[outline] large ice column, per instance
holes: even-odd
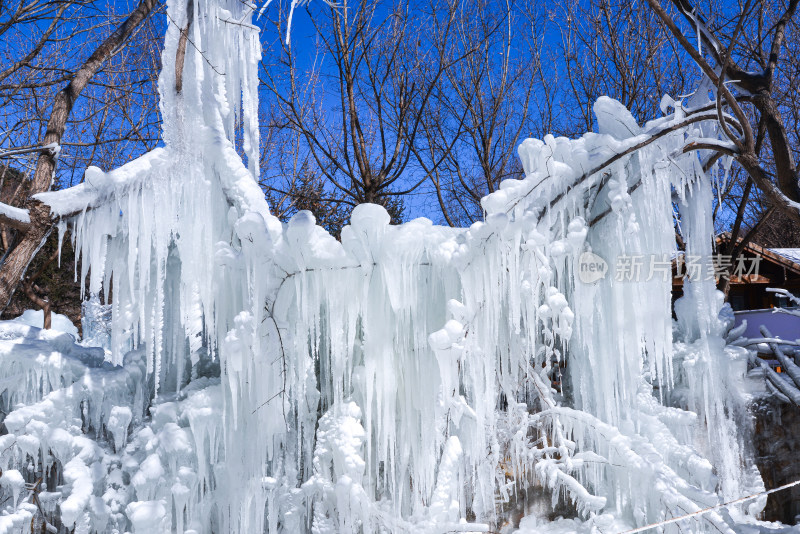
[[[702,449],[713,461],[719,478],[720,492],[725,501],[763,489],[763,483],[753,463],[750,441],[747,437],[752,430],[752,423],[745,404],[744,393],[738,385],[745,370],[746,354],[737,347],[726,347],[724,325],[720,317],[725,297],[716,289],[715,264],[724,265],[719,256],[715,258],[713,221],[711,216],[712,194],[711,183],[704,174],[699,174],[695,180],[685,183],[678,202],[685,247],[685,263],[684,294],[675,304],[679,333],[677,359],[680,383],[689,392],[685,399],[686,407],[700,415]],[[763,506],[764,502],[751,505],[750,513],[757,514]]]
[[[288,403],[283,399],[296,393],[286,388],[289,362],[281,357],[278,324],[265,319],[265,307],[275,293],[271,256],[283,229],[269,210],[258,182],[257,71],[260,49],[257,28],[249,24],[254,5],[236,0],[178,0],[167,2],[168,23],[159,87],[165,145],[109,173],[89,167],[84,183],[66,193],[49,193],[42,196],[56,214],[79,213],[68,222],[81,260],[81,281],[91,273],[88,292],[112,297],[111,353],[117,364],[130,348],[144,344],[148,377],[152,377],[157,395],[169,396],[200,375],[222,373],[222,401],[214,409],[225,425],[222,453],[198,457],[197,468],[210,474],[203,487],[220,501],[213,514],[197,504],[205,498],[201,493],[183,504],[200,515],[214,515],[214,523],[231,532],[261,529],[267,492],[263,480],[286,447]],[[187,30],[185,62],[178,73],[175,63],[182,30]],[[247,167],[237,153],[237,147],[246,156]],[[198,445],[197,455],[210,445]],[[178,92],[175,77],[183,79]],[[227,466],[216,474],[217,463]]]
[[[483,205],[493,207],[495,200],[520,218],[526,208],[536,214],[536,190],[545,202],[536,233],[530,233],[530,250],[540,247],[542,264],[533,280],[555,286],[542,293],[564,294],[568,306],[574,313],[574,334],[568,342],[566,371],[572,387],[565,388],[563,402],[582,410],[582,424],[574,425],[573,413],[550,409],[551,428],[538,422],[541,431],[557,432],[560,420],[563,432],[577,442],[577,450],[592,450],[606,458],[619,452],[604,449],[608,434],[596,435],[598,427],[609,424],[638,444],[631,452],[640,455],[647,440],[659,441],[661,468],[647,459],[651,475],[641,475],[648,488],[633,488],[625,471],[607,467],[602,475],[585,473],[581,480],[600,495],[608,497],[608,505],[637,524],[658,520],[660,512],[655,504],[669,498],[663,490],[682,478],[682,509],[716,501],[711,465],[692,449],[703,442],[724,444],[716,450],[700,447],[712,460],[722,483],[722,495],[732,497],[760,487],[758,476],[747,467],[741,446],[746,416],[723,409],[737,404],[731,363],[731,349],[725,349],[717,319],[719,304],[712,279],[687,290],[698,296],[684,319],[704,341],[674,368],[670,300],[675,241],[672,207],[673,190],[693,194],[685,221],[696,238],[691,250],[708,264],[713,230],[708,207],[712,205],[709,186],[695,154],[679,155],[687,138],[697,133],[679,129],[623,159],[618,155],[645,138],[628,112],[617,103],[601,98],[595,107],[601,136],[588,134],[576,141],[547,138],[542,142],[527,140],[520,149],[529,185],[508,185],[503,192],[524,192],[509,199],[496,194]],[[543,305],[533,313],[548,359],[559,358],[563,349],[550,352],[549,329],[553,303],[536,293]],[[687,372],[693,375],[692,407],[701,416],[668,407],[675,387],[683,387]],[[604,276],[581,277],[579,269],[586,260],[605,267]],[[545,450],[537,456],[541,468],[558,464]],[[604,159],[615,161],[594,175],[586,171]],[[588,221],[586,239],[569,240]],[[661,123],[667,126],[685,111],[681,108]],[[720,529],[722,518],[709,516],[707,521]],[[646,126],[653,132],[663,127],[656,121]],[[686,370],[697,359],[708,362]],[[688,353],[679,345],[679,358]],[[632,456],[622,464],[635,463]],[[708,523],[696,523],[701,530]]]
[[[598,416],[602,420],[618,427],[627,420],[634,423],[639,391],[644,377],[656,387],[669,388],[672,380],[671,262],[675,245],[671,207],[670,175],[654,166],[654,162],[644,150],[621,165],[610,168],[608,184],[593,206],[591,218],[610,209],[609,213],[589,229],[583,252],[592,253],[578,260],[576,270],[591,267],[592,259],[604,262],[605,276],[597,280],[583,281],[577,271],[572,278],[569,293],[576,316],[574,337],[571,342],[569,374],[576,407]]]
[[[160,108],[162,116],[162,135],[166,145],[175,149],[174,155],[192,153],[192,145],[210,147],[205,143],[236,142],[238,136],[241,140],[241,148],[248,161],[248,168],[253,177],[257,177],[259,156],[258,101],[258,64],[261,58],[261,49],[258,28],[250,23],[254,6],[248,3],[225,0],[168,1],[167,8],[168,22],[159,81]],[[185,51],[184,63],[180,69],[178,50],[182,46]],[[185,30],[188,38],[181,44],[181,34]],[[202,139],[201,132],[210,135],[212,139]]]
[[[566,296],[575,315],[574,332],[569,345],[568,392],[574,399],[575,407],[586,411],[615,426],[635,421],[639,391],[644,379],[662,390],[670,388],[672,378],[671,263],[675,247],[671,198],[672,177],[688,164],[684,158],[665,166],[661,154],[679,147],[683,137],[677,134],[665,136],[658,144],[637,151],[584,180],[592,186],[571,214],[565,209],[558,215],[565,218],[562,227],[581,218],[585,239],[576,239],[556,283]],[[571,142],[572,157],[566,158],[556,150],[556,158],[577,170],[591,168],[608,156],[610,150],[622,151],[625,146],[642,138],[643,129],[620,103],[603,96],[594,106],[600,135],[588,135]],[[549,255],[556,261],[552,250]]]
[[[211,260],[217,256],[219,242],[231,243],[234,221],[247,213],[262,217],[271,240],[281,233],[280,224],[270,213],[257,182],[257,66],[260,54],[257,28],[246,23],[253,9],[249,4],[234,1],[192,0],[191,4],[178,1],[168,3],[168,25],[159,84],[165,145],[107,174],[94,167],[87,169],[85,182],[65,195],[51,192],[40,196],[58,214],[79,212],[70,222],[81,259],[81,281],[91,272],[89,293],[114,291],[113,353],[118,355],[141,342],[146,342],[152,373],[159,369],[164,351],[180,366],[187,353],[180,346],[186,344],[190,353],[197,351],[203,336],[212,347],[217,336],[216,319],[224,304],[217,305],[219,264]],[[176,86],[176,56],[182,29],[188,28],[188,39],[180,92]],[[246,169],[234,146],[240,139],[251,169]],[[160,377],[175,383],[185,379],[180,369],[176,376]],[[223,336],[233,316],[223,318]]]

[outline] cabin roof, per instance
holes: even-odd
[[[800,249],[790,248],[781,248],[769,249],[751,242],[745,245],[743,252],[758,255],[765,259],[783,267],[795,274],[800,275]],[[726,232],[717,236],[716,240],[718,244],[726,242],[730,239],[730,235]]]
[[[770,251],[783,257],[795,263],[796,264],[800,265],[800,248],[771,248]]]

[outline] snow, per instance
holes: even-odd
[[[130,503],[126,510],[133,526],[133,533],[145,533],[162,531],[165,525],[166,511],[164,504],[159,501],[147,501],[143,502]]]
[[[0,487],[6,492],[10,492],[12,497],[12,502],[14,506],[19,502],[19,498],[25,486],[25,480],[19,471],[11,468],[10,470],[4,471],[0,480]]]
[[[800,249],[794,248],[774,248],[768,250],[783,257],[795,263],[800,264]]]
[[[51,329],[55,331],[70,334],[77,340],[81,339],[77,328],[68,317],[51,311]],[[43,328],[44,314],[43,310],[25,310],[22,315],[13,319],[13,321],[38,328]]]
[[[3,355],[2,380],[4,387],[4,427],[2,465],[4,473],[0,480],[7,478],[9,461],[25,463],[27,458],[42,468],[59,470],[64,482],[61,492],[64,498],[59,502],[61,522],[70,525],[87,520],[101,526],[104,509],[97,510],[93,505],[95,487],[104,462],[104,452],[96,437],[102,434],[111,409],[112,400],[132,406],[141,405],[142,393],[140,381],[142,377],[141,363],[132,355],[127,358],[126,367],[116,368],[105,362],[103,350],[78,346],[71,335],[43,330],[13,321],[2,322],[0,348]],[[84,433],[87,428],[95,428],[94,432]]]
[[[464,230],[439,227],[423,217],[395,227],[384,207],[358,205],[337,242],[303,210],[284,225],[272,215],[257,182],[257,67],[261,45],[249,21],[255,6],[233,0],[198,0],[180,95],[174,92],[174,53],[187,16],[185,2],[171,1],[160,84],[164,147],[112,171],[88,168],[83,185],[41,196],[73,237],[87,296],[84,346],[69,335],[12,322],[0,323],[0,402],[7,434],[0,436],[0,465],[30,477],[52,473],[47,484],[65,527],[104,532],[485,532],[494,530],[528,490],[544,492],[547,502],[520,521],[521,532],[589,532],[640,527],[764,489],[748,448],[750,428],[744,377],[748,352],[729,339],[732,320],[711,280],[688,283],[672,320],[670,279],[616,276],[622,259],[675,256],[673,195],[678,201],[687,254],[712,255],[711,183],[697,154],[681,151],[688,139],[724,139],[714,126],[715,112],[695,123],[684,121],[708,102],[664,102],[673,112],[642,126],[621,104],[602,97],[595,107],[599,131],[577,138],[527,139],[518,148],[526,178],[506,181],[482,202],[486,219]],[[764,502],[667,525],[663,532],[730,532],[755,520]],[[581,261],[605,261],[604,276],[581,281]],[[2,517],[31,517],[21,503]],[[233,146],[238,139],[248,158],[246,166]]]
[[[622,140],[637,136],[642,133],[642,129],[633,117],[621,103],[613,99],[606,96],[602,96],[594,103],[593,110],[597,119],[599,133],[612,135],[617,139]]]
[[[4,203],[0,203],[0,216],[12,220],[24,223],[30,223],[30,216],[28,210],[20,208],[15,207]]]

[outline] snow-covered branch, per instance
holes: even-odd
[[[0,203],[0,224],[5,224],[18,230],[25,231],[27,230],[30,224],[30,218],[28,210]]]

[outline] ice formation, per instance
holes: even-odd
[[[550,137],[527,140],[518,148],[526,178],[503,181],[500,190],[484,198],[485,221],[464,229],[441,228],[422,218],[394,227],[383,207],[359,205],[337,242],[302,211],[283,225],[271,214],[257,183],[256,67],[260,57],[257,29],[248,23],[254,6],[235,0],[195,0],[181,93],[175,91],[175,51],[187,19],[186,2],[171,1],[160,86],[164,146],[109,173],[89,167],[83,185],[39,196],[72,232],[89,296],[112,295],[110,326],[103,331],[103,307],[94,299],[84,335],[107,345],[107,351],[76,346],[71,337],[26,326],[4,327],[1,374],[5,433],[0,439],[1,479],[14,504],[0,520],[0,533],[22,529],[40,512],[18,496],[41,474],[41,491],[35,494],[49,522],[80,532],[484,532],[505,520],[508,510],[526,491],[543,490],[574,529],[633,528],[704,508],[764,488],[745,447],[749,423],[735,382],[743,372],[744,349],[726,344],[727,323],[712,279],[689,284],[672,322],[671,276],[614,269],[632,257],[658,256],[667,266],[675,252],[673,202],[678,204],[688,248],[703,257],[711,254],[711,185],[702,167],[705,155],[681,150],[692,139],[718,138],[715,110],[703,101],[665,102],[665,117],[642,126],[618,102],[602,97],[595,106],[599,130],[574,140]],[[729,532],[759,512],[761,501],[667,525],[664,532]],[[587,259],[596,259],[597,276],[583,283]],[[539,529],[548,517],[529,516],[521,527]]]

